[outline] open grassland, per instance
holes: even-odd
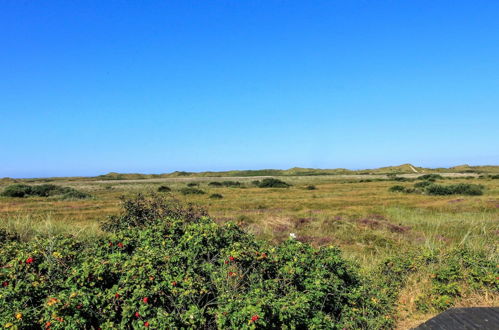
[[[388,192],[393,185],[412,187],[415,181],[397,181],[384,175],[342,175],[287,176],[278,178],[292,185],[288,188],[260,188],[251,183],[264,177],[202,177],[156,178],[129,180],[56,180],[54,184],[72,188],[93,195],[87,199],[61,199],[57,197],[34,197],[22,198],[0,197],[0,224],[10,232],[18,232],[25,241],[39,234],[73,233],[87,239],[107,235],[99,229],[99,222],[119,211],[120,197],[141,193],[147,194],[156,192],[160,186],[168,186],[172,192],[160,193],[205,207],[215,221],[222,223],[231,221],[260,238],[274,242],[282,242],[294,234],[297,240],[319,246],[335,245],[339,247],[347,258],[359,264],[362,274],[375,277],[381,266],[389,260],[404,269],[396,274],[404,277],[396,284],[379,283],[381,289],[391,290],[398,285],[395,317],[400,328],[413,326],[451,305],[499,305],[497,286],[497,267],[495,274],[495,286],[485,291],[481,285],[460,281],[457,293],[434,283],[447,268],[457,268],[452,263],[455,249],[465,248],[474,253],[481,253],[483,259],[498,264],[499,222],[499,179],[480,178],[476,175],[452,173],[439,180],[439,184],[473,183],[485,186],[484,194],[479,196],[448,195],[442,196]],[[206,193],[184,195],[179,192],[189,185]],[[216,186],[210,182],[239,181],[241,186],[234,187]],[[403,263],[413,257],[418,261],[408,266]],[[406,179],[414,180],[419,174],[405,174]],[[45,183],[42,181],[30,180],[32,185]],[[213,194],[220,194],[222,198],[209,198]],[[421,255],[428,256],[424,262],[418,259]],[[11,183],[6,182],[0,190]]]

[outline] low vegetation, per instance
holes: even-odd
[[[291,185],[285,182],[278,179],[272,178],[266,178],[261,181],[258,182],[257,185],[260,188],[287,188],[291,186]]]
[[[287,189],[260,189],[263,178],[198,178],[192,173],[183,173],[172,179],[156,178],[149,180],[89,181],[85,178],[49,179],[0,179],[0,191],[15,183],[35,186],[50,183],[93,194],[91,199],[65,199],[58,195],[46,197],[0,197],[0,261],[0,283],[9,282],[6,291],[0,286],[0,296],[9,291],[9,303],[0,303],[1,327],[11,324],[13,328],[29,328],[29,315],[36,315],[35,328],[44,327],[50,321],[50,328],[82,328],[71,324],[102,324],[101,328],[123,328],[140,327],[163,328],[176,322],[177,328],[200,327],[198,322],[208,322],[203,327],[272,327],[278,324],[273,315],[279,309],[283,318],[288,309],[300,320],[303,315],[312,320],[308,302],[310,291],[303,295],[300,288],[289,291],[294,297],[270,290],[268,295],[259,295],[241,271],[246,263],[231,263],[229,255],[239,262],[237,253],[244,255],[236,246],[210,254],[215,263],[194,261],[189,244],[202,238],[211,247],[208,232],[195,229],[199,225],[222,229],[235,222],[239,231],[266,250],[267,259],[288,244],[300,244],[313,251],[342,249],[336,255],[351,271],[363,289],[362,294],[370,298],[368,314],[342,306],[347,314],[350,309],[365,319],[361,325],[346,323],[345,319],[335,321],[347,328],[412,328],[450,306],[497,306],[499,302],[499,263],[497,245],[499,229],[499,181],[492,179],[492,172],[479,176],[446,174],[434,181],[417,179],[420,174],[404,175],[408,180],[398,181],[399,172],[389,178],[383,175],[345,176],[287,176],[284,182],[290,185]],[[191,286],[200,275],[199,267],[219,283],[223,277],[211,273],[223,260],[223,267],[236,264],[239,270],[226,269],[225,279],[237,280],[243,286],[232,299],[241,307],[223,310],[210,304],[203,310],[177,306],[183,320],[179,321],[162,305],[172,292],[184,294],[196,307],[203,289],[208,289],[204,284]],[[169,219],[165,223],[181,221],[195,227],[177,226],[173,241],[183,244],[174,250],[157,248],[160,241],[152,232],[153,244],[149,250],[149,231],[159,226],[158,219]],[[482,195],[429,195],[424,190],[431,185],[452,186],[466,184],[483,185]],[[283,272],[291,271],[306,284],[314,281],[301,275],[301,269],[312,270],[292,262]],[[176,262],[175,279],[164,279],[166,270],[167,256]],[[172,189],[155,197],[135,198],[136,193],[148,194],[157,191],[161,185]],[[191,182],[199,183],[204,194],[182,194],[183,189],[201,189],[187,186]],[[74,275],[55,277],[73,270],[83,274],[75,286]],[[11,269],[6,267],[3,258],[22,262]],[[218,323],[207,310],[234,323]],[[122,195],[128,196],[123,202],[124,212],[118,212],[118,197]],[[29,301],[20,301],[23,290],[33,291]],[[245,294],[251,295],[260,301],[250,308]],[[195,234],[176,240],[187,227]],[[178,285],[165,292],[166,281],[176,281]],[[185,292],[172,290],[185,280]],[[225,181],[240,182],[240,187],[221,184]],[[164,203],[166,198],[174,197],[183,202]],[[396,183],[402,193],[387,191]],[[110,305],[117,292],[123,298]],[[267,308],[270,300],[283,304]],[[112,320],[113,326],[102,323],[104,318]],[[52,284],[59,289],[44,293]],[[32,303],[40,307],[29,309],[23,307]],[[261,280],[250,269],[251,279]],[[112,215],[103,223],[99,223],[106,215]],[[73,252],[69,240],[77,244]],[[230,318],[235,309],[237,320]],[[255,268],[259,272],[273,268]],[[103,291],[101,297],[93,286]],[[238,240],[239,247],[249,248]],[[37,261],[26,264],[29,257]],[[126,274],[130,268],[136,268],[133,273]],[[147,297],[148,305],[139,300]],[[223,200],[210,196],[220,194]],[[310,260],[316,255],[304,254]],[[20,290],[17,296],[9,290]],[[317,189],[308,191],[309,184]],[[116,276],[114,268],[122,273]],[[193,320],[193,325],[184,325]]]
[[[389,192],[419,193],[430,195],[464,195],[475,196],[482,195],[484,190],[484,186],[482,185],[464,183],[449,185],[444,185],[436,184],[430,181],[422,181],[414,184],[413,188],[399,185],[396,185],[389,188]]]
[[[160,192],[170,192],[173,190],[169,187],[164,185],[162,185],[158,187],[157,191]]]
[[[212,194],[210,196],[211,199],[223,199],[223,195],[216,193]]]
[[[134,199],[125,201],[124,212],[106,222],[103,229],[111,231],[103,238],[88,242],[82,242],[71,236],[44,237],[25,242],[8,233],[1,232],[0,279],[0,321],[5,327],[66,329],[71,328],[252,328],[256,327],[275,328],[327,328],[334,329],[387,328],[394,322],[387,313],[391,310],[383,303],[385,298],[373,289],[351,264],[343,259],[338,249],[330,247],[317,249],[292,239],[275,246],[259,241],[233,224],[218,225],[208,218],[177,203],[155,197],[148,199],[139,195]]]
[[[179,191],[184,195],[198,195],[205,194],[205,191],[202,190],[197,188],[191,187],[187,187],[183,188]]]
[[[51,184],[34,185],[16,184],[6,187],[2,193],[2,196],[9,197],[17,197],[19,198],[35,196],[42,197],[60,196],[60,197],[68,199],[79,199],[88,198],[92,196],[88,194],[69,187],[65,187]]]

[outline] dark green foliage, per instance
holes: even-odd
[[[423,268],[434,270],[430,275],[431,290],[418,298],[417,303],[418,309],[424,312],[432,312],[445,310],[453,305],[457,297],[461,295],[465,289],[493,292],[499,291],[499,272],[494,261],[489,258],[483,251],[474,250],[468,247],[458,247],[440,255],[431,250],[421,249],[390,258],[383,262],[379,268],[373,275],[374,280],[379,287],[378,290],[387,294],[390,304],[395,302],[400,291],[409,276]]]
[[[468,195],[482,195],[484,189],[483,185],[461,183],[460,184],[448,185],[440,185],[436,184],[428,185],[425,189],[425,193],[432,195],[451,195],[455,194]]]
[[[4,244],[9,243],[7,242],[18,241],[19,239],[19,235],[14,233],[7,232],[5,229],[1,228],[0,229],[0,247]]]
[[[405,192],[406,190],[407,189],[403,186],[399,185],[396,185],[389,188],[390,193],[391,192]]]
[[[241,183],[237,181],[223,181],[221,184],[226,187],[240,187],[241,185]]]
[[[30,195],[32,190],[32,187],[28,185],[22,184],[15,184],[7,187],[6,187],[2,193],[2,196],[11,197],[25,197]]]
[[[200,184],[195,182],[191,182],[186,185],[189,187],[198,187],[199,185]]]
[[[91,197],[92,196],[88,194],[71,188],[67,189],[62,195],[62,198],[65,199],[83,199]]]
[[[430,195],[452,195],[456,194],[467,195],[483,195],[484,186],[480,185],[463,183],[451,185],[444,185],[436,184],[430,181],[422,181],[414,184],[414,188],[408,188],[398,185],[390,187],[388,191],[393,192],[418,193],[424,193]]]
[[[291,185],[285,182],[278,179],[272,178],[265,178],[260,182],[258,183],[258,187],[263,188],[287,188],[291,186]]]
[[[162,185],[158,187],[157,191],[160,192],[171,192],[171,188],[167,186],[163,185]]]
[[[317,249],[295,240],[289,240],[275,247],[257,240],[231,223],[220,226],[208,218],[189,212],[190,208],[171,203],[160,197],[138,197],[124,201],[125,211],[117,218],[118,230],[104,238],[83,244],[73,237],[41,238],[27,242],[10,241],[1,247],[0,265],[8,265],[0,271],[0,325],[10,324],[14,328],[87,329],[122,329],[141,328],[146,325],[153,329],[190,328],[217,329],[265,328],[316,329],[378,329],[391,327],[393,320],[386,315],[391,310],[383,303],[384,299],[358,274],[357,269],[344,260],[337,248],[329,247]],[[177,212],[180,208],[190,218],[186,220]]]
[[[423,188],[425,187],[434,184],[430,181],[421,181],[414,184],[415,189],[416,188]]]
[[[241,183],[237,181],[224,181],[220,182],[214,181],[215,182],[210,182],[208,185],[211,187],[240,187],[241,185]]]
[[[191,204],[182,204],[176,199],[155,194],[148,196],[139,194],[129,198],[121,197],[122,206],[123,212],[117,216],[111,216],[103,222],[101,226],[104,231],[108,231],[125,230],[132,227],[144,227],[150,225],[161,218],[182,219],[189,222],[207,215],[206,210],[198,206]]]
[[[494,174],[496,175],[481,175],[480,174],[479,179],[499,179],[499,174]]]
[[[426,174],[421,176],[420,176],[416,179],[420,180],[435,181],[439,179],[444,179],[441,175],[437,174]]]
[[[305,189],[310,190],[316,190],[317,189],[315,185],[309,185],[305,187],[307,188]]]
[[[211,194],[209,198],[214,199],[222,199],[223,197],[223,195],[216,193],[215,194]]]
[[[184,195],[197,195],[204,194],[206,193],[202,190],[197,188],[189,187],[185,187],[187,188],[183,188],[179,191]]]
[[[32,186],[20,184],[16,184],[7,187],[2,194],[3,196],[14,197],[23,197],[36,196],[40,197],[61,196],[66,199],[81,199],[91,197],[91,195],[79,191],[69,187],[65,187],[51,184],[47,184],[37,185]]]
[[[402,177],[395,177],[397,176],[390,178],[390,180],[395,181],[404,182],[411,181],[413,180],[408,178]]]
[[[261,182],[258,180],[254,180],[250,183],[253,185],[258,187],[259,186]]]

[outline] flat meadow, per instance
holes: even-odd
[[[259,239],[276,244],[292,239],[317,247],[326,246],[338,246],[344,258],[358,267],[359,273],[368,278],[391,299],[394,309],[390,316],[397,328],[410,328],[451,306],[499,306],[498,280],[499,206],[499,180],[485,176],[445,173],[435,182],[443,185],[476,184],[484,187],[483,195],[431,195],[423,193],[389,191],[395,184],[409,189],[417,182],[418,174],[392,175],[324,175],[275,177],[291,185],[283,188],[263,188],[254,183],[266,177],[190,177],[123,180],[90,180],[83,178],[69,178],[52,180],[19,180],[28,185],[52,184],[73,188],[92,196],[84,199],[63,199],[56,196],[42,197],[0,197],[0,226],[10,233],[17,233],[23,240],[28,241],[39,235],[71,234],[89,240],[106,237],[99,224],[107,218],[120,212],[122,196],[148,195],[154,194],[177,199],[183,203],[192,203],[206,209],[211,219],[220,224],[231,222]],[[1,184],[0,191],[14,183],[5,179]],[[495,266],[484,269],[481,261]]]

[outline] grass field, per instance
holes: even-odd
[[[496,285],[492,290],[460,282],[459,294],[436,293],[432,280],[437,272],[446,264],[446,253],[464,247],[483,254],[485,258],[498,264],[499,222],[499,180],[479,178],[473,175],[452,173],[437,182],[444,184],[469,183],[480,184],[486,187],[482,196],[464,196],[460,195],[438,196],[389,192],[392,185],[411,187],[415,182],[389,180],[383,175],[342,175],[288,176],[279,178],[293,186],[286,188],[257,188],[251,182],[262,177],[202,177],[160,178],[129,180],[58,180],[52,183],[73,188],[91,194],[93,198],[77,200],[63,200],[56,197],[34,197],[22,198],[0,197],[0,225],[28,240],[38,234],[69,232],[90,238],[105,234],[99,230],[99,222],[119,211],[120,197],[140,193],[154,193],[162,184],[170,187],[172,191],[167,193],[181,200],[204,206],[212,218],[221,223],[232,221],[258,237],[275,242],[287,240],[293,232],[298,240],[319,246],[326,245],[338,245],[346,257],[359,264],[362,273],[372,277],[387,259],[429,253],[438,256],[437,261],[424,264],[406,273],[397,298],[397,311],[395,317],[400,329],[416,325],[440,311],[439,304],[421,305],[423,299],[439,299],[443,295],[452,297],[452,304],[462,306],[499,305],[499,296]],[[206,194],[184,196],[179,191],[190,183],[197,183]],[[222,182],[228,180],[241,182],[241,187],[213,187],[210,182]],[[221,199],[209,198],[214,193],[222,195]],[[30,180],[33,185],[46,183],[42,181]],[[419,175],[406,174],[411,180]],[[9,184],[5,183],[0,190]]]

